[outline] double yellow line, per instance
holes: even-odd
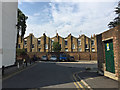
[[[76,73],[75,74],[74,72],[73,77],[75,81],[74,80],[74,85],[75,85],[77,89],[78,87],[78,90],[81,88],[84,90],[84,88],[77,79],[75,75]]]

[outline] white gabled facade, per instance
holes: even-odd
[[[6,66],[4,67],[12,65],[15,63],[16,53],[16,46],[17,30],[17,26],[16,28],[17,20],[17,16],[18,2],[4,2],[0,3],[0,20],[3,22],[0,22],[0,69],[2,66]],[[2,25],[2,29],[1,27]],[[1,63],[2,61],[2,65]]]

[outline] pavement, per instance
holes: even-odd
[[[21,88],[26,90],[27,89],[34,90],[38,90],[42,88],[49,88],[47,89],[54,88],[73,88],[73,89],[78,88],[117,88],[118,86],[118,82],[103,76],[97,74],[97,63],[95,62],[82,61],[77,63],[75,62],[42,62],[38,62],[34,65],[31,67],[29,67],[20,72],[15,74],[8,78],[4,80],[3,79],[2,85],[4,89],[7,88]],[[91,70],[86,70],[86,68],[91,68]]]
[[[78,75],[80,78],[80,79],[84,81],[83,83],[87,84],[87,86],[94,89],[99,88],[111,89],[110,88],[118,89],[118,81],[114,80],[104,76],[98,74],[97,71],[95,71],[89,70],[91,71],[87,70],[89,71],[83,71],[78,73]]]
[[[6,68],[5,67],[4,75],[0,74],[2,75],[2,80],[6,79],[17,73],[19,73],[21,71],[34,64],[34,63],[29,64],[31,63],[27,63],[27,67],[26,64],[23,64],[19,66],[19,69],[18,66],[13,66]]]

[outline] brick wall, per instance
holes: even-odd
[[[105,62],[104,59],[104,52],[102,38],[102,34],[98,34],[100,35],[97,35],[97,52],[98,50],[97,54],[98,66],[98,70],[102,72],[104,71],[103,68],[103,63]]]
[[[119,67],[120,61],[120,48],[119,50],[120,46],[120,26],[113,28],[107,31],[106,31],[99,35],[97,35],[97,47],[98,51],[97,54],[98,58],[97,56],[98,60],[98,66],[99,70],[103,70],[102,67],[102,66],[105,62],[105,46],[104,41],[113,40],[113,44],[114,58],[115,70],[115,74],[117,78],[119,73],[119,69],[120,65]],[[104,71],[106,71],[105,68]]]
[[[31,59],[34,55],[35,55],[40,58],[44,55],[47,55],[48,56],[48,60],[49,59],[51,55],[56,55],[58,57],[60,56],[58,55],[64,53],[68,56],[74,56],[75,60],[97,60],[97,53],[96,52],[92,53],[88,52],[79,52],[81,53],[77,52],[59,52],[61,53],[57,52],[47,52],[49,53],[45,52],[29,52],[28,54]]]

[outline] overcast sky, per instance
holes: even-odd
[[[19,2],[19,8],[28,16],[27,25],[27,30],[25,36],[27,36],[30,34],[28,33],[33,33],[36,37],[40,37],[44,32],[50,37],[52,37],[56,35],[56,29],[60,36],[67,37],[67,35],[71,33],[73,36],[77,37],[81,34],[84,34],[90,37],[90,36],[94,34],[98,34],[104,31],[108,30],[108,23],[113,20],[115,16],[116,16],[114,11],[116,6],[117,6],[118,2],[93,2],[95,1],[89,2],[56,2],[59,0],[57,0],[53,2],[29,2],[30,0],[26,0],[27,2]],[[118,0],[114,0],[116,1]]]

